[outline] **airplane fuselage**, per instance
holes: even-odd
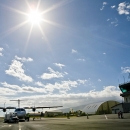
[[[26,115],[26,110],[23,108],[16,108],[14,112],[17,113],[17,117],[22,120],[24,120]]]

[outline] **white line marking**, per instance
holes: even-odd
[[[21,130],[21,126],[19,122],[19,130]]]
[[[106,115],[105,114],[105,118],[108,119]]]

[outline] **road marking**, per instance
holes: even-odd
[[[8,126],[6,125],[2,125],[4,126],[0,126],[3,127]]]
[[[13,125],[2,125],[4,126],[0,126],[3,127],[11,127]]]
[[[21,126],[19,122],[19,130],[21,130]]]
[[[105,114],[105,118],[108,119],[106,115]]]

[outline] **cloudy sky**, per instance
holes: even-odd
[[[62,105],[65,107],[69,107],[96,102],[110,100],[122,101],[122,98],[119,96],[121,92],[118,88],[118,84],[129,81],[130,63],[130,36],[129,38],[130,30],[130,0],[125,1],[119,0],[73,0],[40,0],[42,1],[34,0],[4,0],[0,2],[0,77],[0,105],[13,106],[17,106],[17,102],[10,102],[9,99],[24,99],[25,101],[21,103],[21,106],[35,105],[36,106],[45,106]]]

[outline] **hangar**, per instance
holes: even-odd
[[[106,101],[104,102],[100,102],[84,105],[83,105],[75,107],[68,108],[64,109],[59,109],[64,113],[69,113],[71,110],[72,113],[76,111],[80,111],[79,110],[86,113],[87,115],[87,113],[90,114],[95,114],[99,115],[100,114],[105,114],[103,113],[107,114],[111,114],[112,112],[111,106],[112,107],[120,103],[116,101]]]
[[[89,114],[99,114],[97,115],[101,114],[105,114],[103,113],[107,114],[111,114],[112,112],[111,107],[116,105],[120,103],[116,101],[107,101],[105,102],[100,102],[86,105],[81,111],[82,111]]]

